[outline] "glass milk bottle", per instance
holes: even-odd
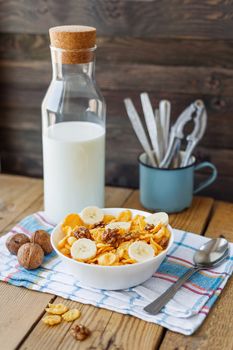
[[[53,72],[52,80],[42,104],[43,161],[44,179],[44,202],[46,215],[54,222],[59,223],[68,213],[77,213],[87,206],[95,206],[104,207],[105,154],[105,116],[106,110],[104,100],[95,82],[95,61],[96,39],[96,29],[92,27],[80,26],[62,26],[50,28],[51,52]]]

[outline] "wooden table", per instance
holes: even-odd
[[[157,325],[148,323],[133,317],[81,304],[71,301],[66,301],[67,306],[81,308],[82,314],[80,321],[91,329],[93,335],[81,343],[75,341],[69,333],[71,324],[65,322],[56,327],[48,327],[40,321],[44,314],[44,309],[49,302],[63,302],[62,298],[53,295],[31,291],[24,288],[11,286],[5,283],[0,282],[0,346],[1,350],[22,349],[45,350],[60,349],[95,349],[142,350],[159,349],[163,350],[208,349],[215,349],[228,350],[233,349],[232,324],[233,294],[233,280],[231,279],[201,328],[192,336],[183,336],[167,330]],[[0,226],[1,234],[5,234],[18,221],[27,215],[43,208],[43,194],[42,181],[18,176],[0,175]],[[191,208],[179,214],[171,215],[171,223],[173,227],[187,230],[211,237],[217,237],[221,234],[231,241],[233,240],[233,204],[215,201],[211,198],[195,197]],[[106,187],[106,207],[118,207],[141,208],[138,197],[138,192],[129,189]]]

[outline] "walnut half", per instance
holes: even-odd
[[[104,242],[114,247],[115,248],[117,248],[121,242],[121,236],[118,232],[118,229],[106,229],[103,233],[102,238],[103,242]]]
[[[83,226],[78,227],[73,233],[74,235],[77,239],[83,238],[92,239],[89,229]]]
[[[82,341],[86,339],[90,334],[91,333],[89,329],[85,326],[81,324],[79,324],[72,327],[71,332],[72,336],[77,340]]]

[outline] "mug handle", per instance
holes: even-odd
[[[218,173],[216,168],[212,163],[208,162],[203,162],[195,166],[194,171],[199,170],[203,168],[210,168],[212,171],[212,173],[208,179],[200,183],[196,189],[194,189],[194,194],[198,193],[202,190],[207,187],[211,184],[216,180],[217,176]]]

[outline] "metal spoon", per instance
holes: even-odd
[[[175,295],[178,290],[193,274],[202,269],[206,269],[218,266],[229,256],[229,246],[228,241],[223,238],[216,238],[218,239],[213,239],[209,241],[200,247],[198,251],[195,252],[193,260],[194,260],[194,267],[190,269],[175,283],[169,288],[159,297],[151,303],[146,306],[144,310],[150,314],[154,315],[158,313],[168,302]]]

